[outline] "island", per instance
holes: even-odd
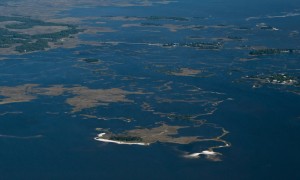
[[[263,49],[253,50],[249,52],[249,55],[254,56],[264,55],[268,55],[285,54],[299,54],[300,52],[300,50],[298,49],[275,49],[270,48],[266,49]]]
[[[248,80],[250,80],[260,84],[272,84],[276,85],[277,84],[281,85],[294,86],[300,86],[300,85],[298,77],[290,75],[283,73],[275,73],[277,74],[267,75],[259,75],[247,76],[243,77],[243,79]]]
[[[204,50],[217,50],[221,48],[222,47],[222,43],[220,42],[192,42],[190,43],[166,43],[161,46],[164,47],[188,47]]]
[[[51,48],[51,43],[56,43],[56,45],[63,41],[64,38],[73,38],[71,36],[79,33],[83,31],[83,30],[74,25],[60,23],[48,22],[40,20],[33,19],[28,17],[0,16],[0,49],[11,54],[16,53],[26,53],[36,51],[41,51],[46,49]]]

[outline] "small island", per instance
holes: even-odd
[[[204,50],[220,50],[218,49],[222,48],[222,43],[218,42],[192,42],[190,43],[166,43],[161,46],[164,47],[188,47]]]
[[[291,86],[298,86],[300,85],[299,80],[296,76],[289,75],[284,73],[277,73],[279,74],[265,75],[261,75],[247,76],[242,79],[250,80],[255,81],[257,82],[255,83],[266,84],[277,84]]]
[[[265,55],[269,55],[284,54],[299,54],[300,52],[300,50],[296,49],[274,49],[271,48],[267,49],[263,49],[253,50],[249,52],[249,55],[254,56]]]

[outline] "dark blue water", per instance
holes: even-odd
[[[277,85],[264,85],[260,88],[254,90],[251,82],[238,82],[243,76],[250,75],[280,73],[290,73],[299,77],[299,54],[285,55],[263,56],[254,61],[242,62],[238,58],[248,58],[249,49],[239,49],[234,47],[249,46],[263,46],[273,48],[299,48],[299,37],[289,37],[289,32],[300,30],[299,24],[300,16],[281,18],[263,18],[292,12],[297,13],[300,6],[298,1],[289,0],[284,2],[277,0],[251,1],[201,1],[189,0],[165,4],[158,4],[148,7],[111,7],[77,8],[61,13],[62,16],[82,17],[93,16],[107,24],[97,25],[94,19],[84,22],[92,26],[103,26],[118,30],[112,33],[84,34],[80,37],[86,41],[109,42],[124,42],[117,45],[108,44],[100,46],[82,45],[73,49],[58,49],[19,56],[27,60],[20,60],[15,56],[11,56],[9,60],[0,61],[0,78],[1,86],[14,86],[26,84],[38,84],[42,87],[60,84],[70,87],[80,85],[97,89],[122,88],[129,91],[142,90],[150,94],[128,96],[136,103],[117,103],[84,110],[74,114],[70,113],[72,107],[64,102],[73,94],[65,94],[61,96],[39,96],[31,102],[16,103],[1,105],[0,112],[23,112],[20,114],[5,114],[0,117],[0,134],[19,137],[41,135],[42,138],[23,139],[11,137],[0,137],[0,180],[19,179],[157,179],[284,179],[300,179],[298,164],[300,160],[299,150],[300,126],[299,111],[300,99],[299,94],[291,92],[300,88]],[[189,122],[158,117],[149,112],[142,111],[140,105],[144,102],[151,104],[156,111],[167,113],[189,114],[206,113],[215,106],[210,104],[168,103],[157,102],[159,98],[179,99],[216,100],[224,101],[212,115],[201,117],[208,121],[226,129],[231,133],[222,138],[231,143],[232,147],[215,150],[223,154],[221,162],[212,162],[204,158],[196,159],[184,159],[179,150],[201,151],[209,147],[210,143],[197,143],[186,146],[160,143],[156,143],[148,147],[122,146],[98,142],[93,140],[97,133],[96,128],[108,128],[116,132],[121,132],[138,126],[153,127],[156,121],[164,121],[173,125],[191,125]],[[131,21],[112,21],[106,18],[110,16],[126,16],[141,17],[154,16],[185,17],[190,20],[186,22],[163,20],[154,23],[166,24],[210,26],[224,24],[229,28],[209,28],[195,31],[190,29],[178,30],[172,33],[168,28],[140,27],[123,28],[124,24],[151,22],[146,20]],[[149,46],[148,43],[194,42],[189,36],[198,36],[205,39],[200,41],[210,42],[229,35],[240,35],[248,41],[225,41],[223,49],[215,51],[182,47],[174,48],[164,48],[157,46]],[[203,70],[206,77],[189,77],[173,76],[167,73],[183,67]],[[216,129],[208,128],[182,131],[183,134],[210,136],[220,133]],[[135,120],[130,123],[114,119],[107,121],[96,119],[84,119],[80,113],[92,114],[101,117],[126,117]],[[259,23],[266,23],[279,28],[279,31],[262,31],[255,26]],[[102,61],[98,64],[90,64],[80,60],[85,58],[96,58]],[[172,90],[162,91],[158,88],[171,81]],[[190,90],[197,86],[208,93],[193,94]],[[250,30],[236,30],[237,27],[248,27]],[[262,17],[259,19],[245,20],[249,17]],[[240,71],[230,71],[236,68]]]

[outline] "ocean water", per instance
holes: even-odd
[[[56,85],[71,87],[80,85],[94,89],[121,88],[130,91],[144,91],[143,95],[127,95],[134,103],[112,103],[108,105],[85,109],[76,113],[71,113],[72,108],[65,100],[75,95],[67,93],[60,96],[47,96],[41,95],[29,102],[0,104],[0,180],[23,179],[138,179],[244,179],[300,179],[299,164],[300,113],[299,108],[300,103],[299,86],[262,83],[260,88],[252,88],[256,82],[244,80],[245,76],[268,75],[278,73],[289,74],[300,79],[300,54],[288,54],[257,56],[254,60],[246,61],[239,60],[245,58],[254,58],[248,55],[252,47],[260,47],[290,49],[299,49],[300,13],[300,3],[295,0],[282,1],[278,0],[248,1],[209,1],[181,0],[163,4],[157,4],[147,7],[98,7],[76,8],[59,13],[59,17],[70,17],[91,18],[83,22],[88,26],[112,28],[116,32],[101,32],[94,34],[83,34],[79,37],[87,42],[96,41],[102,45],[83,44],[76,48],[66,49],[62,48],[16,56],[7,56],[8,60],[0,61],[0,85],[12,87],[25,84],[39,84],[41,88]],[[150,112],[141,110],[141,105],[146,101],[157,112],[182,115],[206,114],[217,108],[213,113],[199,117],[231,132],[222,138],[232,146],[213,150],[222,154],[221,161],[216,162],[208,160],[203,156],[197,159],[184,158],[182,152],[201,152],[219,142],[203,142],[184,145],[157,142],[148,147],[120,145],[95,141],[94,137],[99,133],[96,128],[108,129],[115,132],[121,132],[138,127],[153,128],[157,122],[164,122],[171,125],[194,126],[182,119],[160,117]],[[186,47],[161,47],[167,43],[189,43],[198,42],[222,42],[222,48],[218,50],[202,50]],[[193,135],[214,137],[220,133],[220,128],[195,128],[179,131],[179,135]],[[176,72],[181,68],[197,69],[203,71],[199,76],[175,76],[169,73]],[[188,18],[187,22],[163,18],[159,20],[143,19],[150,16]],[[279,30],[263,30],[256,26],[260,23],[265,23]],[[88,114],[107,118],[111,120],[84,118],[81,114]],[[229,36],[243,37],[242,41],[219,40]],[[134,21],[128,20],[112,20],[111,17],[141,18]],[[100,63],[87,63],[81,60],[88,58],[99,59]],[[131,118],[132,122],[123,121],[119,118]],[[153,23],[157,25],[146,25],[142,27],[141,23]],[[205,26],[197,31],[194,26]],[[166,83],[170,83],[171,89],[166,89]],[[196,103],[185,103],[190,100]],[[244,26],[247,30],[239,30]],[[175,100],[169,102],[159,100]],[[297,35],[291,36],[292,31]],[[212,103],[221,101],[216,105]]]

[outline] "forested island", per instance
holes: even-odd
[[[59,23],[47,22],[40,20],[32,19],[28,17],[22,17],[0,16],[0,48],[12,48],[15,52],[22,53],[44,50],[50,47],[48,42],[56,42],[60,41],[64,38],[69,38],[73,35],[77,34],[82,31],[77,26],[73,25]],[[52,28],[52,32],[48,32],[47,29]]]

